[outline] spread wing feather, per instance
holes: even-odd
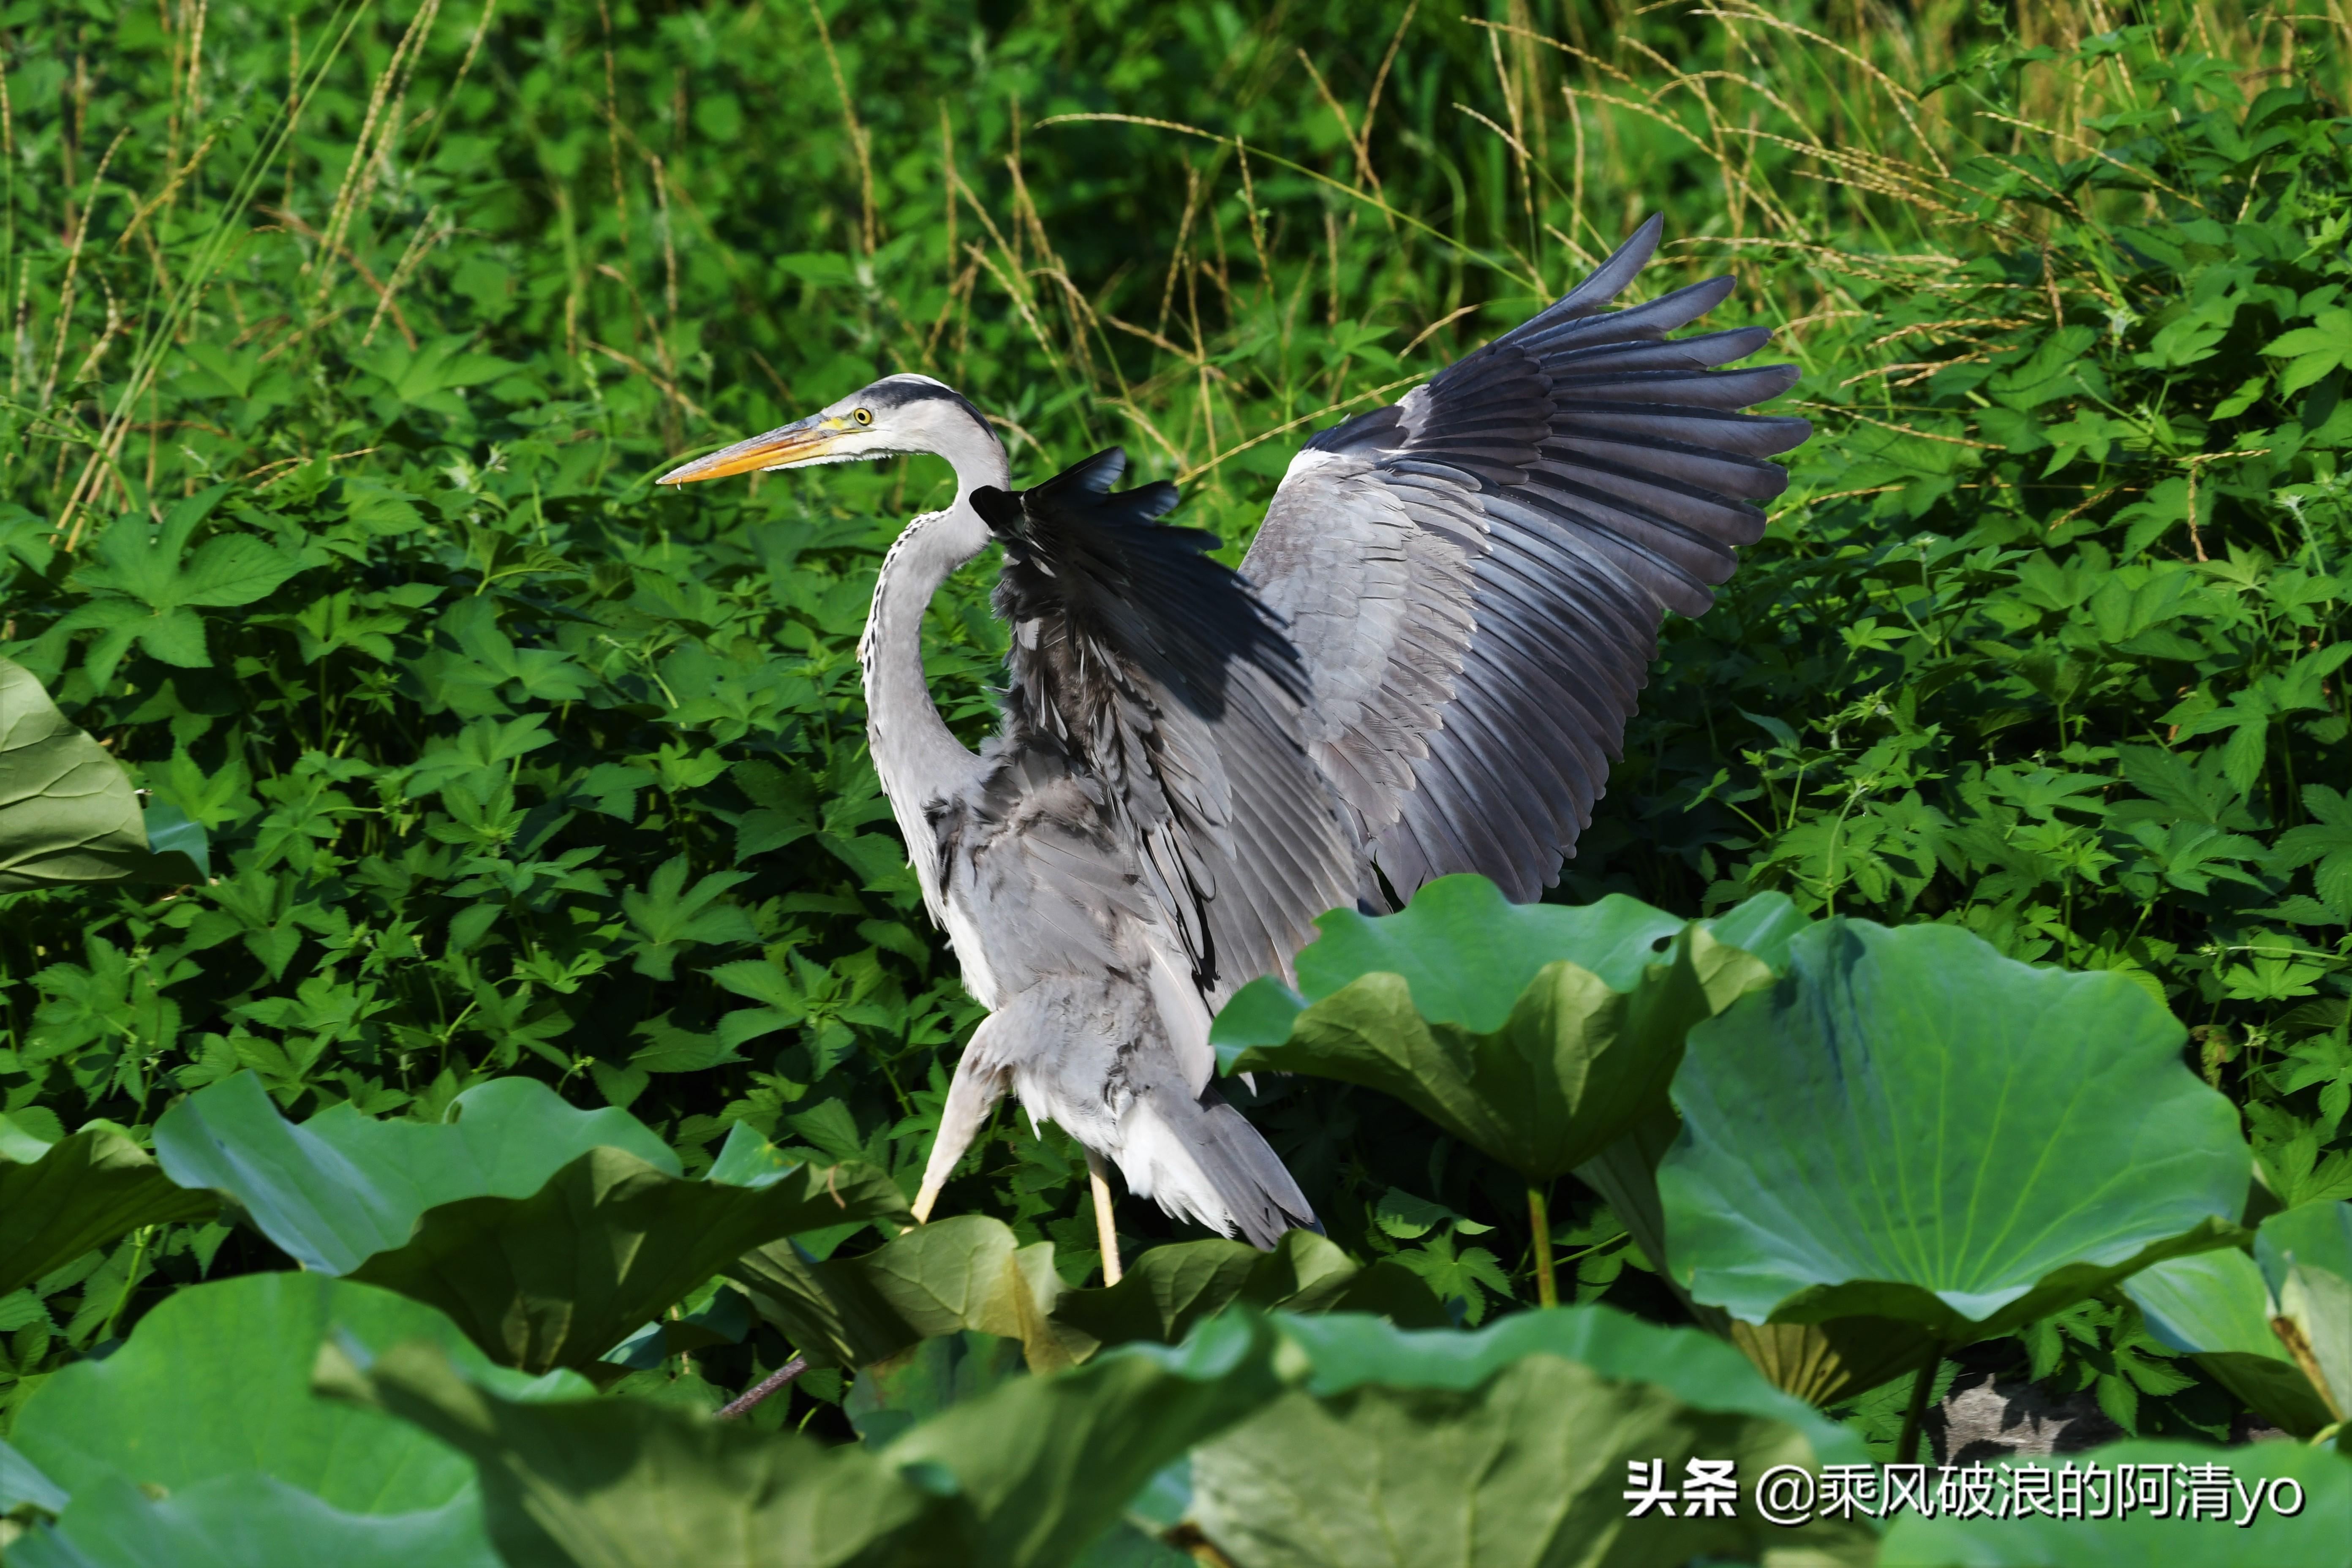
[[[1242,578],[1209,557],[1215,537],[1156,522],[1177,501],[1174,487],[1160,483],[1113,494],[1125,454],[1112,447],[1028,491],[977,490],[971,501],[1005,547],[996,607],[1012,626],[1005,730],[1048,734],[1105,789],[1111,816],[1139,849],[1147,886],[1183,945],[1193,979],[1213,1005],[1257,974],[1286,973],[1317,913],[1349,900],[1355,878],[1351,847],[1333,790],[1307,752],[1309,679],[1284,629]]]
[[[1651,258],[1662,226],[1655,217],[1566,297],[1394,404],[1318,435],[1289,469],[1242,570],[1286,622],[1313,682],[1310,747],[1380,873],[1359,883],[1360,895],[1378,901],[1453,871],[1479,871],[1522,901],[1556,879],[1600,795],[1647,672],[1664,612],[1699,615],[1765,524],[1756,503],[1781,491],[1786,470],[1764,459],[1804,440],[1809,422],[1737,412],[1783,393],[1798,374],[1791,365],[1718,370],[1764,346],[1770,334],[1752,327],[1667,339],[1724,300],[1731,280],[1703,282],[1624,310],[1602,310]]]

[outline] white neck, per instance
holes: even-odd
[[[1009,468],[1002,445],[986,427],[960,420],[933,437],[938,452],[956,468],[959,493],[946,510],[917,516],[890,548],[877,578],[868,622],[858,648],[868,709],[869,744],[880,784],[890,801],[935,920],[944,920],[929,808],[967,783],[978,760],[950,731],[930,698],[921,659],[922,617],[933,595],[953,572],[985,548],[992,535],[969,500],[974,489],[1009,485]]]

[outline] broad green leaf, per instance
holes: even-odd
[[[1393,973],[1406,980],[1421,1016],[1433,1022],[1456,1024],[1474,1033],[1493,1033],[1504,1025],[1520,994],[1554,961],[1570,957],[1618,992],[1634,990],[1650,966],[1664,961],[1667,943],[1686,922],[1622,895],[1612,895],[1588,906],[1512,903],[1484,878],[1463,875],[1439,879],[1422,889],[1401,913],[1378,918],[1336,910],[1317,921],[1322,936],[1301,952],[1297,963],[1303,994],[1319,1000],[1368,973]]]
[[[16,1417],[10,1441],[26,1459],[103,1523],[110,1482],[183,1499],[207,1482],[221,1489],[198,1494],[190,1521],[219,1521],[228,1497],[268,1505],[274,1521],[299,1520],[301,1505],[232,1478],[265,1475],[343,1514],[369,1516],[390,1537],[441,1541],[451,1563],[490,1563],[470,1467],[463,1457],[414,1428],[378,1414],[325,1404],[309,1394],[311,1363],[330,1334],[428,1342],[517,1395],[530,1385],[490,1366],[438,1312],[390,1293],[312,1274],[255,1274],[182,1289],[153,1308],[114,1356],[65,1366],[36,1389]],[[124,1523],[128,1542],[173,1517],[152,1515]],[[78,1537],[84,1510],[69,1506],[65,1521]],[[310,1551],[279,1561],[336,1561]],[[585,1385],[569,1377],[557,1386],[585,1392]]]
[[[2263,353],[2288,359],[2289,363],[2281,377],[2281,396],[2290,395],[2352,361],[2352,311],[2338,309],[2320,311],[2312,326],[2290,331],[2265,345]]]
[[[1179,1348],[1138,1343],[1108,1351],[1072,1372],[1013,1379],[905,1432],[881,1451],[881,1459],[903,1469],[933,1465],[949,1474],[979,1519],[971,1562],[1004,1568],[1043,1568],[1066,1563],[1118,1521],[1128,1500],[1161,1467],[1276,1399],[1283,1386],[1275,1368],[1275,1336],[1263,1318],[1237,1313],[1203,1325]]]
[[[2122,1289],[2138,1308],[2151,1335],[2169,1348],[2185,1352],[2248,1405],[2287,1431],[2307,1437],[2330,1423],[2331,1415],[2288,1348],[2272,1329],[2272,1306],[2260,1268],[2247,1253],[2227,1247],[2160,1262],[2124,1280]]]
[[[1070,1290],[1054,1272],[1050,1242],[1021,1247],[1009,1226],[991,1216],[961,1215],[921,1226],[864,1255],[817,1261],[788,1243],[749,1251],[728,1269],[764,1317],[816,1364],[857,1369],[901,1358],[921,1342],[967,1331],[1019,1341],[1033,1369],[1050,1371],[1084,1360],[1102,1345],[1132,1342],[1179,1342],[1199,1323],[1235,1302],[1299,1310],[1349,1310],[1380,1313],[1416,1327],[1444,1321],[1443,1309],[1418,1278],[1390,1261],[1360,1270],[1332,1244],[1310,1232],[1290,1232],[1270,1254],[1225,1239],[1167,1245],[1137,1255],[1119,1286]]]
[[[41,1531],[9,1545],[10,1568],[284,1568],[289,1564],[330,1564],[336,1568],[505,1568],[484,1531],[479,1498],[471,1485],[440,1508],[390,1515],[349,1511],[330,1506],[313,1494],[257,1470],[211,1477],[159,1498],[118,1477],[103,1477],[74,1498],[53,1531]]]
[[[1879,1568],[2286,1568],[2290,1564],[2342,1564],[2352,1555],[2352,1464],[2333,1453],[2293,1443],[2273,1442],[2220,1449],[2187,1442],[2142,1440],[2119,1443],[2065,1457],[2078,1467],[2104,1466],[2111,1484],[2117,1466],[2147,1467],[2167,1489],[2167,1511],[2143,1505],[2123,1518],[2062,1520],[2037,1511],[2021,1516],[1927,1519],[1907,1511],[1892,1521],[1878,1559]],[[2227,1516],[2181,1517],[2178,1499],[2189,1468],[2219,1466],[2236,1482],[2225,1483]],[[2264,1505],[2259,1517],[2237,1526],[2250,1512],[2245,1495],[2260,1490]],[[2299,1509],[2291,1517],[2275,1500]],[[2284,1480],[2290,1488],[2282,1494],[2272,1489]]]
[[[19,1142],[0,1142],[0,1296],[5,1296],[96,1247],[102,1247],[141,1226],[209,1217],[218,1206],[212,1194],[188,1191],[172,1182],[155,1162],[118,1129],[103,1125],[88,1128],[43,1150],[30,1162],[16,1157],[33,1152]]]
[[[1791,1531],[1762,1523],[1747,1490],[1768,1467],[1853,1460],[1859,1443],[1764,1381],[1730,1349],[1692,1330],[1662,1330],[1591,1307],[1515,1315],[1479,1333],[1405,1334],[1356,1319],[1281,1319],[1286,1351],[1307,1363],[1305,1384],[1192,1455],[1193,1519],[1228,1559],[1257,1568],[1477,1563],[1482,1568],[1680,1563],[1705,1556],[1750,1562],[1766,1545],[1830,1563],[1868,1563],[1871,1536],[1864,1526],[1826,1520]],[[1662,1461],[1667,1488],[1680,1488],[1685,1459],[1731,1460],[1742,1483],[1733,1518],[1628,1516],[1629,1463]]]
[[[829,1449],[792,1434],[765,1435],[680,1410],[618,1399],[523,1405],[504,1400],[456,1371],[434,1347],[399,1344],[362,1363],[339,1346],[320,1355],[319,1384],[340,1397],[407,1417],[478,1459],[492,1537],[511,1555],[550,1538],[575,1563],[816,1565],[931,1563],[1022,1568],[1066,1563],[1118,1520],[1129,1497],[1166,1463],[1279,1394],[1271,1332],[1261,1319],[1232,1319],[1212,1326],[1180,1349],[1133,1346],[1058,1376],[1017,1377],[905,1432],[878,1452],[862,1447]]]
[[[164,1173],[184,1187],[214,1189],[236,1198],[263,1234],[310,1269],[349,1275],[365,1258],[408,1243],[420,1214],[435,1206],[474,1196],[529,1197],[561,1168],[596,1146],[623,1150],[675,1176],[680,1168],[669,1147],[625,1110],[573,1109],[536,1079],[495,1079],[457,1096],[441,1123],[367,1117],[347,1104],[328,1110],[298,1126],[284,1120],[255,1075],[243,1072],[188,1096],[158,1121],[154,1142]]]
[[[960,1215],[914,1227],[882,1247],[858,1257],[814,1261],[786,1242],[747,1250],[726,1269],[761,1313],[815,1364],[856,1368],[893,1356],[923,1340],[969,1330],[1022,1342],[1033,1369],[1048,1370],[1069,1364],[1093,1342],[1047,1321],[1063,1289],[1053,1268],[1051,1242],[1022,1247],[1005,1223],[985,1215]]]
[[[151,851],[158,858],[175,854],[184,856],[193,868],[197,883],[210,880],[209,839],[203,825],[190,818],[181,808],[157,799],[145,808],[142,821]]]
[[[1293,1312],[1401,1310],[1408,1327],[1427,1327],[1444,1322],[1444,1309],[1417,1277],[1387,1260],[1361,1270],[1336,1245],[1311,1231],[1292,1230],[1268,1253],[1239,1242],[1216,1239],[1154,1247],[1132,1258],[1118,1286],[1064,1291],[1053,1308],[1053,1318],[1107,1345],[1133,1342],[1181,1342],[1195,1325],[1235,1302]],[[1371,1302],[1386,1283],[1394,1292],[1393,1301]]]
[[[252,534],[227,534],[209,540],[184,564],[173,590],[178,604],[231,608],[250,604],[268,595],[299,569],[300,563]]]
[[[886,1173],[864,1166],[803,1167],[759,1188],[686,1180],[621,1150],[603,1146],[571,1160],[528,1196],[474,1196],[426,1209],[416,1220],[414,1240],[365,1259],[352,1275],[443,1309],[496,1361],[532,1371],[586,1366],[743,1253],[800,1231],[905,1213],[907,1200]]]
[[[730,889],[750,879],[750,873],[732,871],[707,873],[688,889],[688,863],[684,856],[671,858],[655,870],[643,891],[632,889],[622,894],[622,906],[640,936],[634,964],[639,972],[659,981],[670,980],[677,954],[689,945],[709,943],[725,944],[756,940],[759,933],[740,907],[717,901]]]
[[[2273,1327],[2336,1422],[2352,1418],[2352,1202],[2322,1201],[2288,1209],[2264,1219],[2255,1237],[2255,1257],[2273,1304]]]
[[[1746,952],[1759,960],[1776,975],[1786,972],[1790,960],[1790,944],[1794,937],[1813,923],[1785,893],[1767,892],[1747,900],[1723,914],[1698,923],[1719,943]]]
[[[1232,1058],[1227,1071],[1266,1068],[1334,1078],[1388,1092],[1533,1182],[1549,1182],[1586,1163],[1663,1104],[1688,1028],[1769,975],[1765,964],[1748,955],[1622,898],[1582,910],[1509,906],[1484,881],[1446,879],[1431,885],[1404,913],[1377,921],[1336,912],[1324,920],[1347,936],[1348,962],[1407,963],[1424,976],[1414,980],[1395,970],[1367,972],[1297,1013],[1283,1043],[1253,1045]],[[1556,956],[1539,963],[1503,1000],[1459,981],[1462,969],[1507,984],[1543,953],[1566,948],[1600,967]],[[1301,954],[1301,973],[1321,982],[1339,978],[1338,958],[1307,963],[1322,942]],[[1402,939],[1394,931],[1447,883],[1450,895]],[[1481,921],[1501,918],[1510,936],[1492,944],[1480,940]],[[1481,962],[1489,948],[1510,956]]]
[[[1276,1320],[1284,1337],[1306,1353],[1311,1367],[1303,1386],[1313,1394],[1328,1397],[1365,1384],[1467,1391],[1528,1354],[1547,1354],[1581,1363],[1610,1378],[1656,1383],[1694,1406],[1770,1418],[1799,1429],[1824,1462],[1859,1461],[1865,1454],[1859,1438],[1805,1403],[1769,1384],[1732,1348],[1697,1330],[1659,1326],[1609,1307],[1594,1304],[1512,1313],[1478,1331],[1418,1331],[1352,1312],[1311,1318],[1285,1313]]]
[[[180,501],[157,523],[136,512],[119,517],[98,535],[88,560],[76,570],[70,581],[76,587],[130,598],[159,615],[186,602],[179,563],[190,537],[233,487],[217,484]]]
[[[2113,973],[2070,974],[2027,967],[1953,926],[1887,927],[1835,919],[1794,938],[1789,975],[1695,1029],[1674,1092],[1685,1129],[1657,1171],[1673,1270],[1695,1298],[1754,1324],[1873,1317],[1911,1323],[1922,1336],[1954,1344],[1992,1335],[2072,1303],[2159,1259],[2219,1245],[2242,1200],[2252,1164],[2231,1106],[2181,1064],[2182,1027],[2140,988]]]
[[[488,1534],[509,1563],[549,1562],[614,1568],[691,1563],[709,1568],[958,1568],[971,1563],[970,1506],[929,1475],[903,1478],[897,1467],[856,1446],[831,1448],[794,1433],[766,1434],[676,1407],[620,1397],[525,1404],[504,1398],[460,1372],[441,1346],[394,1342],[362,1363],[343,1345],[329,1346],[318,1355],[318,1387],[381,1421],[395,1415],[471,1458],[478,1468]]]
[[[142,868],[150,859],[141,811],[130,780],[107,751],[64,718],[28,670],[0,658],[0,893],[79,882],[118,880]]]

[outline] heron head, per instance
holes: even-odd
[[[803,419],[731,445],[662,474],[657,484],[677,485],[748,472],[919,454],[941,455],[956,461],[978,441],[995,447],[996,438],[977,409],[959,394],[932,378],[912,373],[887,376]]]

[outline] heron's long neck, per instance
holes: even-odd
[[[894,544],[881,568],[860,653],[867,702],[870,748],[880,781],[894,807],[929,893],[936,894],[926,861],[929,838],[923,808],[965,782],[978,759],[954,736],[938,711],[928,689],[921,657],[921,619],[933,595],[953,571],[978,553],[991,540],[987,526],[961,494],[949,510],[918,517]]]

